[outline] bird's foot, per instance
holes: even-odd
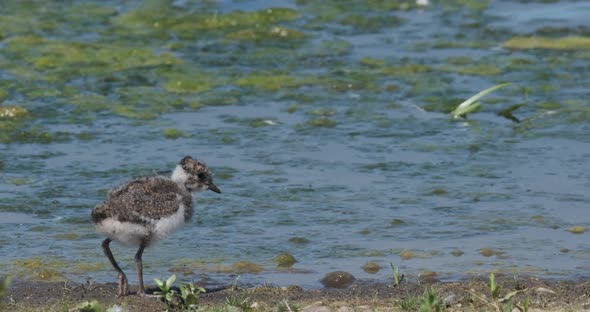
[[[126,275],[121,273],[118,275],[119,283],[119,292],[117,296],[118,298],[126,296],[129,294],[127,277],[126,276]]]

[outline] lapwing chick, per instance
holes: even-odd
[[[150,246],[155,242],[166,237],[192,218],[193,213],[192,192],[210,190],[217,193],[222,193],[213,182],[213,178],[206,164],[187,155],[177,165],[170,177],[160,176],[139,177],[109,191],[105,201],[95,206],[90,216],[97,232],[107,237],[102,243],[102,250],[118,274],[119,291],[118,296],[125,296],[129,294],[129,287],[126,275],[117,263],[109,247],[110,241],[115,241],[127,246],[138,247],[135,257],[135,261],[139,284],[138,295],[145,295],[142,268],[142,256],[145,248]]]

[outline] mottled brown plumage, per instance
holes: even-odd
[[[117,272],[119,281],[119,296],[124,296],[128,294],[128,285],[127,278],[115,260],[110,249],[109,245],[112,240],[128,245],[134,245],[139,247],[135,256],[136,266],[139,282],[139,289],[138,294],[145,295],[142,270],[142,255],[145,247],[150,246],[152,242],[165,237],[173,232],[180,226],[191,219],[193,212],[192,197],[191,192],[209,190],[221,193],[213,181],[212,175],[204,163],[187,156],[178,163],[171,177],[157,176],[136,178],[124,184],[109,191],[105,201],[95,206],[91,214],[91,219],[99,233],[103,234],[108,237],[102,243],[103,251]]]
[[[184,188],[179,187],[174,181],[166,177],[157,176],[155,177],[141,177],[133,180],[110,191],[109,192],[105,201],[95,207],[92,213],[92,222],[98,223],[107,218],[112,217],[121,222],[128,222],[145,224],[151,221],[156,220],[170,216],[177,212],[182,203],[185,208],[184,214],[185,222],[189,221],[192,216],[193,211],[192,206],[192,194]]]

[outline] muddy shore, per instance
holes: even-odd
[[[356,311],[419,311],[426,289],[432,289],[436,292],[439,305],[448,311],[501,311],[505,311],[507,303],[500,299],[517,290],[512,300],[513,311],[525,310],[528,304],[528,311],[590,311],[590,281],[579,280],[575,281],[551,280],[532,277],[496,276],[496,282],[501,287],[497,300],[491,298],[488,277],[474,278],[458,282],[419,281],[405,282],[398,286],[370,281],[357,281],[344,289],[325,288],[310,290],[305,290],[298,286],[278,287],[266,285],[250,288],[231,288],[203,293],[198,298],[199,311],[297,311],[318,312],[337,311],[341,312]],[[69,282],[47,282],[15,280],[11,284],[0,307],[0,311],[80,311],[80,303],[97,300],[105,311],[109,308],[113,311],[165,311],[166,305],[157,298],[140,297],[133,294],[123,298],[116,298],[117,288],[116,283],[94,284],[80,284]],[[131,290],[135,291],[136,287],[132,285]]]

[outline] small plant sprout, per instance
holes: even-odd
[[[502,83],[504,84],[499,84],[482,91],[469,98],[457,106],[451,113],[454,118],[458,118],[463,117],[479,108],[481,104],[477,100],[490,93],[501,88],[507,87],[512,83]]]
[[[505,311],[512,311],[513,306],[516,306],[521,312],[524,309],[520,307],[512,302],[512,298],[516,295],[523,292],[527,291],[527,288],[513,291],[506,294],[502,299],[500,296],[501,287],[497,284],[496,285],[495,276],[492,271],[489,276],[489,283],[488,285],[492,299],[491,301],[486,300],[485,295],[479,295],[469,290],[465,290],[470,294],[498,312]],[[525,304],[528,310],[528,301],[525,300]],[[502,309],[502,305],[504,305],[504,309]]]
[[[287,300],[286,299],[282,301],[281,301],[277,307],[277,311],[280,312],[297,312],[301,311],[301,307],[298,305],[291,303]]]
[[[242,311],[248,312],[249,311],[253,311],[253,310],[252,306],[253,302],[252,298],[247,294],[249,293],[238,293],[240,294],[235,294],[228,297],[226,297],[226,304],[230,306],[238,308]]]
[[[172,274],[164,283],[163,281],[158,279],[154,279],[154,281],[159,289],[159,291],[155,291],[154,293],[155,295],[159,295],[161,299],[165,302],[169,310],[173,305],[173,301],[176,294],[176,291],[172,289],[172,286],[177,276],[173,275]]]
[[[180,283],[179,285],[180,295],[183,303],[187,309],[196,309],[197,301],[198,296],[202,293],[206,292],[205,288],[199,287],[195,287],[193,283]]]
[[[420,308],[419,312],[438,312],[443,311],[444,306],[443,301],[438,295],[435,290],[431,288],[427,288],[424,293],[421,300]]]
[[[11,278],[9,277],[11,276],[7,276],[1,281],[0,282],[0,301],[2,301],[2,300],[6,294],[7,289],[8,290]]]
[[[154,281],[159,289],[153,293],[158,295],[167,306],[167,311],[177,310],[184,311],[198,311],[197,303],[199,294],[206,292],[205,288],[197,287],[192,283],[179,283],[178,288],[179,292],[171,288],[176,280],[176,276],[172,274],[165,282],[155,278]]]
[[[392,262],[390,262],[390,266],[392,270],[394,282],[394,286],[399,286],[402,281],[403,281],[404,277],[403,273],[400,277],[399,272],[399,268],[395,266],[394,266]]]
[[[500,286],[497,285],[495,281],[495,276],[493,272],[491,272],[489,276],[489,287],[491,294],[493,300],[497,300],[499,297],[500,290]]]
[[[398,306],[404,311],[417,311],[421,303],[421,298],[416,296],[407,296],[403,298],[398,302]]]
[[[99,302],[95,300],[91,301],[89,301],[83,302],[76,306],[75,311],[86,312],[101,312],[105,311]]]
[[[527,296],[527,298],[525,298],[523,305],[523,312],[528,312],[529,310],[530,304],[530,300]]]

